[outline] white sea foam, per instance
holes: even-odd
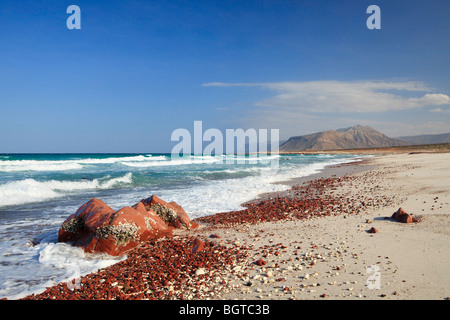
[[[0,297],[6,296],[10,299],[20,299],[32,293],[39,293],[43,291],[48,287],[61,282],[67,282],[75,278],[76,279],[89,273],[116,263],[126,258],[126,256],[115,257],[104,254],[93,254],[85,253],[81,248],[72,246],[68,244],[55,242],[42,242],[37,245],[28,247],[24,246],[20,246],[9,250],[3,254],[9,255],[9,265],[2,268],[14,268],[15,272],[9,272],[9,275],[5,278],[0,286]],[[24,260],[32,261],[36,261],[37,264],[26,264],[19,268],[14,266],[22,264]],[[5,251],[4,246],[0,250]]]
[[[137,155],[139,156],[119,157],[97,158],[62,160],[0,160],[0,171],[7,172],[34,171],[63,171],[78,170],[82,169],[86,166],[93,165],[122,163],[133,162],[133,163],[145,161],[158,161],[163,160],[167,157],[161,156],[150,157],[152,156]]]
[[[193,156],[188,156],[168,158],[159,158],[158,161],[154,161],[156,157],[144,160],[138,162],[134,161],[121,161],[120,163],[125,166],[142,168],[149,167],[172,166],[190,165],[203,164],[231,164],[235,163],[240,164],[252,164],[263,163],[280,158],[278,155],[268,156],[254,156],[248,157],[241,155],[217,155],[213,156],[209,155],[195,155]]]
[[[13,181],[0,185],[0,207],[48,200],[62,196],[72,191],[83,190],[108,189],[121,184],[132,183],[132,173],[128,173],[121,177],[74,181],[59,181],[55,180],[43,181],[38,181],[34,179],[28,179],[17,181]]]
[[[155,161],[153,158],[147,159],[146,161],[138,162],[133,161],[119,162],[123,165],[134,167],[148,167],[171,166],[185,165],[196,164],[208,164],[219,163],[222,161],[222,157],[202,156],[199,157],[195,156],[186,156],[188,157],[173,158],[159,159]]]
[[[108,164],[127,161],[149,161],[147,160],[154,158],[152,157],[145,156],[141,155],[137,155],[139,156],[121,157],[112,157],[100,159],[92,159],[72,160],[67,160],[70,161],[76,161],[77,163],[84,164]]]
[[[15,160],[13,161],[0,161],[0,171],[7,172],[32,171],[59,171],[78,170],[84,167],[80,164],[75,162],[69,161],[47,161],[25,160]]]
[[[218,155],[214,156],[206,155],[200,155],[177,157],[164,156],[138,155],[137,156],[121,157],[96,158],[61,160],[0,160],[0,172],[44,171],[67,171],[80,170],[93,165],[98,165],[119,164],[131,167],[140,167],[171,166],[197,164],[220,163],[249,163],[250,161],[257,162],[269,161],[280,157],[279,155],[255,156],[247,157],[243,155]]]
[[[83,249],[78,247],[75,247],[65,243],[58,242],[56,243],[44,243],[36,250],[39,250],[39,256],[38,261],[42,264],[60,269],[66,269],[70,267],[77,266],[82,274],[101,268],[104,268],[125,258],[125,256],[115,257],[104,254],[91,254],[85,253]]]

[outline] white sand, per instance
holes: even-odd
[[[363,201],[379,200],[385,197],[390,201],[388,206],[371,207],[358,215],[332,216],[304,221],[283,221],[253,225],[245,225],[235,228],[196,232],[207,236],[214,232],[222,237],[216,241],[224,244],[237,243],[253,247],[251,255],[245,263],[232,274],[222,275],[229,287],[214,297],[226,300],[237,299],[444,299],[450,296],[450,153],[400,154],[374,157],[372,161],[376,166],[369,170],[353,174],[357,179],[334,191],[334,195],[342,195]],[[389,217],[400,207],[422,219],[419,223],[405,224],[383,217]],[[269,263],[264,266],[257,266],[253,262],[261,258]],[[267,257],[263,258],[265,244],[273,248],[271,254],[267,248]],[[378,232],[374,234],[366,233],[372,227],[378,228]]]

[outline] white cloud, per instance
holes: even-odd
[[[430,112],[439,113],[450,114],[450,109],[445,109],[437,108],[433,108],[435,109],[431,109]]]
[[[389,136],[400,136],[448,132],[450,131],[450,123],[432,117],[431,112],[449,114],[450,110],[438,107],[450,104],[450,96],[437,92],[422,82],[414,81],[368,81],[321,81],[299,82],[245,83],[223,83],[219,82],[203,84],[210,87],[238,87],[253,88],[266,91],[270,94],[269,98],[253,101],[253,108],[238,114],[238,119],[235,114],[234,122],[238,122],[239,126],[246,128],[258,128],[279,129],[281,139],[297,135],[302,135],[325,130],[343,128],[358,124],[371,126]],[[408,118],[397,118],[400,110],[415,110],[407,113]],[[397,111],[394,118],[389,111]],[[424,107],[436,107],[428,110]],[[427,119],[427,114],[432,118]]]
[[[275,108],[281,111],[299,111],[321,113],[366,112],[380,112],[421,108],[427,106],[437,106],[450,104],[450,98],[447,94],[431,93],[432,89],[421,82],[415,81],[392,82],[386,81],[368,81],[321,81],[299,82],[253,83],[225,83],[217,82],[204,84],[204,86],[227,87],[235,86],[256,87],[275,92],[275,96],[255,102],[255,106],[267,108]],[[410,93],[427,92],[425,95],[417,97],[408,97],[405,93]]]

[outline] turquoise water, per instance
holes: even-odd
[[[215,213],[241,209],[241,204],[252,199],[265,192],[286,190],[288,185],[274,183],[319,172],[327,165],[352,161],[358,156],[338,155],[282,155],[247,157],[238,155],[190,156],[172,158],[170,154],[0,154],[0,297],[19,298],[27,294],[44,290],[46,286],[69,279],[73,276],[68,270],[75,268],[81,275],[116,262],[123,257],[116,258],[83,254],[82,250],[57,241],[57,232],[61,223],[84,203],[95,197],[101,199],[115,210],[134,204],[142,199],[154,194],[167,201],[175,201],[183,207],[192,219]]]

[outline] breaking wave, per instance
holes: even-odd
[[[111,178],[108,176],[101,179],[70,181],[58,181],[54,180],[44,181],[39,181],[30,178],[25,180],[13,181],[0,185],[0,207],[35,202],[39,202],[63,196],[71,192],[82,190],[97,190],[108,189],[121,186],[132,183],[132,173],[128,173],[123,176],[115,178]]]

